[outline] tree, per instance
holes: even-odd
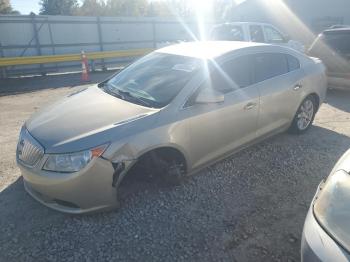
[[[235,2],[237,1],[232,0],[230,5],[228,5],[228,9],[227,7],[225,14],[224,12],[224,20],[229,21],[232,19],[232,13],[233,15],[235,8],[239,5]]]
[[[171,10],[170,9],[168,5],[165,1],[151,1],[153,2],[149,2],[146,15],[152,17],[168,17],[172,16]]]
[[[106,14],[109,16],[145,16],[147,13],[148,1],[146,0],[108,0],[106,6],[107,10]]]
[[[0,0],[0,14],[19,14],[19,12],[14,10],[13,9],[10,3],[10,0]]]
[[[188,19],[196,17],[196,10],[197,6],[190,1],[186,0],[40,0],[41,8],[41,14],[56,15],[69,15],[92,16],[138,16],[161,17],[180,17]],[[224,21],[232,9],[235,5],[235,0],[212,0],[209,8],[203,11],[202,16],[211,21]],[[8,0],[0,0],[1,1],[10,1]],[[81,3],[80,7],[78,3]]]
[[[183,0],[154,0],[150,2],[149,1],[147,8],[147,16],[164,17],[171,17],[175,16],[180,17],[189,17],[193,16],[193,11],[189,5],[189,1]]]
[[[41,9],[40,10],[40,14],[45,15],[73,15],[77,12],[78,4],[78,0],[40,0]]]
[[[84,0],[77,13],[78,15],[85,16],[102,16],[105,14],[107,9],[106,6],[105,2],[102,0]]]
[[[0,14],[8,14],[12,12],[12,7],[9,1],[10,0],[0,0]]]
[[[236,1],[220,0],[214,0],[213,3],[213,15],[212,13],[213,19],[214,21],[221,22],[225,21],[234,8],[236,8],[237,4]]]

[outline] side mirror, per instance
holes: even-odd
[[[200,104],[219,103],[224,102],[224,94],[218,91],[207,88],[204,88],[206,89],[201,90],[197,97],[195,101],[195,103]]]

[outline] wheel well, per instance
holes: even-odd
[[[185,170],[187,170],[186,161],[185,157],[184,156],[179,150],[172,147],[160,147],[162,148],[157,148],[149,151],[145,153],[140,157],[139,158],[138,162],[141,161],[147,161],[151,158],[155,156],[160,157],[165,160],[168,161],[175,159],[176,160],[180,161],[185,166]]]
[[[319,96],[315,93],[310,93],[312,94],[308,95],[314,98],[316,103],[317,109],[318,111],[320,104],[320,100]]]
[[[179,150],[172,147],[163,147],[159,148],[153,149],[143,154],[139,157],[137,161],[130,169],[122,180],[122,184],[127,184],[134,183],[135,180],[144,180],[143,174],[154,171],[154,163],[158,157],[165,161],[176,160],[180,161],[183,165],[185,171],[187,171],[187,165],[186,160],[183,154]]]

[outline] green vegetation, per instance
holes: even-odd
[[[154,17],[152,16],[163,17],[169,17],[174,16],[191,18],[195,16],[196,8],[193,4],[193,1],[179,0],[84,0],[80,2],[77,0],[41,0],[40,5],[42,6],[40,14],[51,15],[68,15],[91,16],[131,16],[136,17],[143,16]],[[209,16],[210,16],[217,20],[221,20],[227,10],[235,6],[235,1],[221,0],[211,0],[209,10],[207,10]]]
[[[19,14],[19,12],[14,10],[13,9],[10,3],[10,0],[0,0],[0,14]]]

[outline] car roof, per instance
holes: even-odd
[[[196,42],[185,42],[165,47],[158,50],[155,52],[170,54],[185,56],[198,58],[205,59],[212,59],[223,55],[230,52],[245,48],[255,47],[262,46],[268,46],[267,44],[250,42],[230,41],[198,41]]]
[[[343,27],[341,28],[337,28],[324,30],[323,33],[324,34],[331,34],[335,33],[333,34],[340,33],[350,33],[350,27]]]
[[[335,29],[342,28],[346,28],[350,27],[350,25],[338,24],[334,24],[336,25],[333,25],[327,29]]]
[[[221,26],[237,25],[244,25],[246,24],[251,25],[249,24],[254,25],[268,26],[272,26],[274,27],[273,25],[268,23],[254,22],[227,22],[225,23],[217,24],[216,26],[220,27]]]

